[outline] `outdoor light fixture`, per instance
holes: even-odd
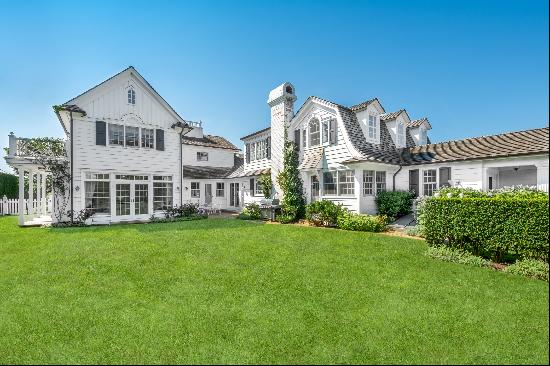
[[[75,189],[76,192],[78,192],[80,188],[78,187],[80,186],[76,186]]]

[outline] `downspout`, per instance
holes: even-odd
[[[70,210],[71,214],[70,218],[72,224],[74,221],[74,214],[73,210],[74,208],[73,187],[74,183],[73,166],[73,161],[74,151],[73,144],[74,146],[73,124],[73,118],[72,111],[69,111],[70,115],[70,136],[71,140],[70,145],[71,152],[70,153],[70,173],[71,177],[70,188]]]
[[[180,206],[184,205],[183,204],[183,161],[182,154],[183,134],[183,130],[182,128],[179,134],[180,136],[179,150],[180,164],[179,169],[180,167]]]
[[[401,149],[400,153],[399,154],[400,161],[399,165],[399,169],[393,174],[392,181],[393,185],[392,187],[392,191],[395,191],[396,189],[395,185],[396,181],[396,175],[401,171],[403,167],[402,163],[403,161],[402,154],[404,150],[405,149]]]

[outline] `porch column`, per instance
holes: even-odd
[[[36,178],[36,193],[37,207],[36,212],[39,217],[42,213],[42,209],[41,180],[41,173],[37,171]]]
[[[537,173],[536,171],[537,177],[537,188],[546,192],[549,192],[549,167],[547,162],[539,164],[536,164]]]
[[[19,187],[18,185],[19,193],[19,224],[21,227],[24,223],[24,174],[24,170],[20,167],[18,168],[19,172]]]
[[[46,208],[47,203],[46,190],[46,183],[47,181],[46,177],[47,177],[46,173],[41,173],[41,205],[42,211],[41,209],[41,214],[46,214],[47,209]]]
[[[28,188],[28,213],[30,218],[32,219],[34,215],[34,209],[33,205],[34,197],[34,181],[33,183],[34,177],[34,172],[31,170],[29,170],[28,175],[28,183],[29,181]]]

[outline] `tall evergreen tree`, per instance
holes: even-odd
[[[283,198],[281,204],[282,213],[281,218],[281,222],[294,222],[304,217],[305,213],[305,199],[303,191],[303,184],[300,173],[298,168],[299,164],[299,159],[298,152],[294,144],[285,138],[284,146],[283,165],[283,169],[276,178],[283,193]]]

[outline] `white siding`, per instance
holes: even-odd
[[[184,144],[182,147],[182,164],[185,166],[199,166],[222,167],[233,167],[234,163],[234,151],[227,149],[197,146]],[[208,161],[197,161],[197,152],[204,152],[208,153]]]

